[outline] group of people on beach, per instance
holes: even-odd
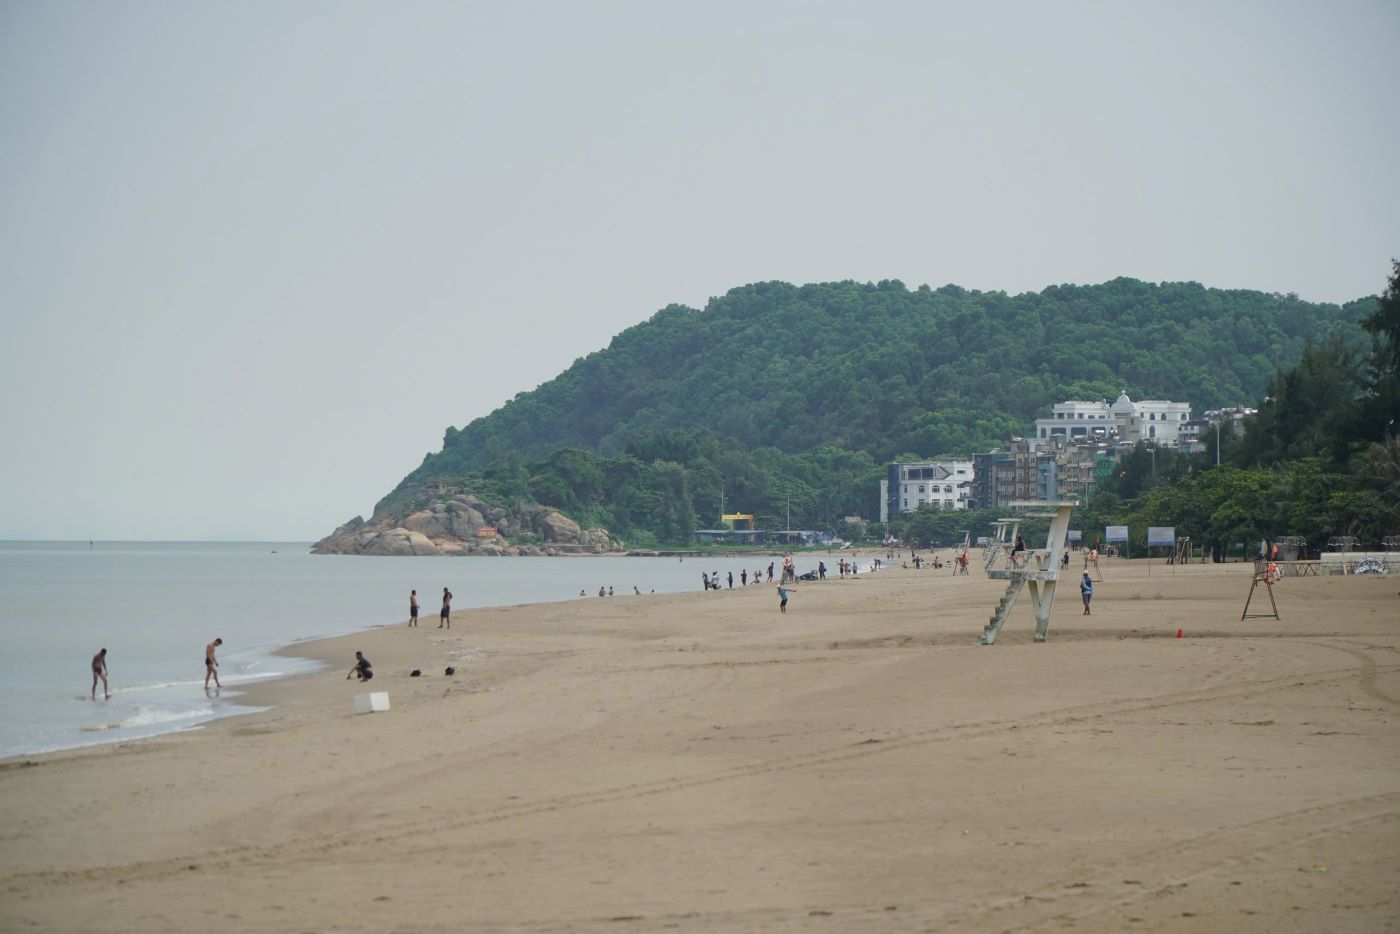
[[[100,680],[104,689],[104,699],[110,700],[111,696],[107,663],[108,648],[104,647],[91,659],[92,685],[90,697],[94,701],[96,688]],[[216,691],[221,690],[221,684],[218,673],[217,648],[223,644],[221,638],[216,638],[206,646],[204,658],[205,672],[204,688],[208,692],[210,678],[214,681]]]
[[[439,628],[451,629],[451,603],[454,596],[448,587],[443,587],[442,602],[439,615]],[[410,617],[408,623],[409,627],[418,627],[419,605],[416,589],[411,590],[409,603]]]

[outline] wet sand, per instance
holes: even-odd
[[[1380,931],[1400,928],[1400,584],[1395,578],[1288,578],[1275,589],[1282,619],[1238,619],[1250,584],[1248,565],[1168,567],[1106,560],[1090,618],[1082,616],[1072,578],[1061,595],[1048,643],[1033,644],[1029,602],[1022,599],[994,647],[975,643],[1003,588],[979,575],[903,570],[797,586],[783,617],[772,585],[708,594],[618,597],[455,614],[452,631],[438,630],[435,617],[297,648],[330,664],[325,672],[256,687],[246,699],[274,709],[179,736],[0,762],[0,927],[7,931],[919,931],[923,930]],[[367,688],[390,692],[391,712],[355,717],[350,699]],[[378,673],[368,688],[344,680],[360,648]]]

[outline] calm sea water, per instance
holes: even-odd
[[[580,589],[596,598],[598,587],[611,585],[618,594],[699,590],[702,570],[734,571],[766,566],[771,557],[685,559],[600,557],[510,558],[312,556],[306,543],[89,543],[0,542],[0,757],[134,738],[192,728],[213,718],[241,713],[238,687],[255,680],[313,670],[314,662],[272,656],[272,650],[299,641],[349,633],[407,618],[408,591],[418,589],[424,625],[434,625],[442,587],[453,590],[453,610],[577,599]],[[204,693],[203,647],[221,636],[220,671],[225,688],[218,697]],[[113,698],[90,701],[90,658],[106,646]],[[815,568],[816,559],[799,559],[799,571]]]

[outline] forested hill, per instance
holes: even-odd
[[[628,435],[642,429],[707,428],[719,437],[801,453],[827,443],[867,452],[878,461],[906,452],[928,455],[982,450],[1022,432],[1056,400],[1113,398],[1124,389],[1133,397],[1189,401],[1197,412],[1223,405],[1258,402],[1278,367],[1296,363],[1305,344],[1340,335],[1350,342],[1361,337],[1357,321],[1376,307],[1374,297],[1336,306],[1254,291],[1210,289],[1195,283],[1154,284],[1122,278],[1094,286],[1057,286],[1016,296],[949,287],[908,289],[898,281],[793,285],[774,281],[736,288],[700,310],[674,305],[616,336],[607,348],[580,359],[559,376],[461,429],[448,428],[441,453],[429,455],[399,488],[440,477],[463,476],[512,451],[538,459],[559,448],[575,447],[613,455],[623,450]]]

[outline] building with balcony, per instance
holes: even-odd
[[[926,504],[939,509],[967,509],[973,500],[974,465],[971,459],[944,458],[925,461],[888,464],[886,477],[881,480],[880,499],[881,506],[880,521],[886,524],[891,517],[901,512],[911,512]]]
[[[1036,420],[1033,445],[1038,449],[1056,440],[1072,443],[1081,442],[1102,442],[1123,445],[1132,445],[1141,442],[1165,447],[1188,446],[1195,441],[1194,433],[1187,426],[1190,421],[1191,408],[1189,403],[1160,400],[1133,401],[1123,392],[1114,402],[1067,401],[1053,405],[1050,416]]]

